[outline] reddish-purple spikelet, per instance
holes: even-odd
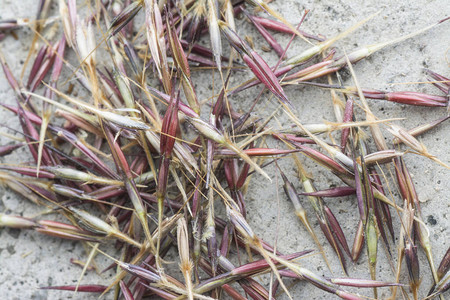
[[[131,274],[140,278],[147,280],[151,282],[157,282],[161,280],[161,277],[157,274],[152,271],[139,266],[127,263],[122,262],[118,262],[119,266]]]
[[[292,134],[273,134],[272,136],[277,139],[282,140],[286,140],[296,142],[302,144],[315,144],[315,141],[309,138],[302,137],[298,137]]]
[[[255,21],[259,23],[266,28],[272,30],[285,33],[292,34],[296,34],[290,28],[281,22],[275,20],[271,20],[263,17],[255,16],[254,17]],[[304,37],[316,40],[320,42],[325,40],[325,38],[320,36],[316,36],[305,32],[300,30],[299,31]]]
[[[269,67],[265,61],[254,51],[252,56],[245,54],[241,54],[244,61],[249,67],[255,76],[273,93],[284,103],[290,103],[280,85],[278,82],[278,80]]]
[[[422,93],[405,91],[397,92],[385,92],[374,90],[370,90],[364,89],[362,90],[364,97],[371,99],[385,100],[404,104],[420,106],[437,107],[445,107],[449,100],[445,97],[436,95],[431,95]],[[357,95],[357,92],[353,92],[354,95]]]
[[[178,111],[179,95],[176,96],[176,99],[173,94],[171,101],[164,117],[162,126],[161,130],[160,149],[161,154],[167,157],[171,156],[174,146],[178,128]]]
[[[234,95],[249,88],[257,85],[261,83],[263,83],[258,79],[260,78],[255,78],[248,81],[235,89],[231,90],[228,94],[229,96]],[[272,67],[273,72],[276,77],[280,77],[284,75],[288,72],[292,70],[294,67],[293,65],[286,65],[288,66],[284,66],[278,67],[275,71]]]
[[[185,50],[189,50],[190,49],[191,51],[188,56],[188,60],[193,53],[195,53],[199,55],[194,57],[199,57],[212,58],[213,56],[211,49],[205,47],[199,44],[195,44],[191,45],[185,40],[181,39],[180,42],[182,46]],[[229,57],[225,56],[221,56],[221,60],[224,61],[229,61]]]
[[[314,160],[333,171],[334,172],[341,174],[348,174],[348,171],[341,165],[331,158],[314,149],[311,148],[297,143],[294,143],[297,148],[301,149],[303,153]]]
[[[199,115],[187,105],[180,101],[178,104],[178,109],[188,116],[194,118],[199,117]],[[171,101],[171,97],[168,95],[150,86],[148,86],[150,92],[155,93],[155,95],[161,98],[166,104],[170,105]]]
[[[103,293],[107,288],[107,286],[101,285],[96,285],[92,284],[90,285],[81,285],[75,286],[77,285],[57,286],[52,286],[42,287],[39,289],[52,290],[56,290],[84,292],[95,293]]]
[[[325,205],[324,206],[324,210],[326,214],[327,219],[331,227],[331,228],[336,235],[338,239],[338,240],[346,253],[351,257],[351,255],[345,236],[339,223],[329,207]]]
[[[19,144],[16,144],[0,146],[0,157],[3,156],[7,155],[11,153],[17,149],[25,145],[21,143],[17,143]]]
[[[236,268],[231,271],[232,274],[249,274],[259,272],[263,270],[263,269],[270,268],[268,263],[265,259],[261,259],[263,260],[256,261]],[[299,257],[305,254],[303,252],[299,252],[297,253],[292,253],[294,254],[280,256],[280,258],[282,258],[286,260],[291,260]],[[279,264],[279,262],[275,260],[272,260],[274,264]]]
[[[404,254],[409,276],[410,283],[411,289],[412,289],[414,294],[416,294],[420,284],[420,273],[419,262],[417,252],[417,246],[414,245],[411,241],[407,240],[405,242]]]
[[[309,196],[320,197],[341,197],[346,196],[353,195],[356,193],[356,189],[352,187],[335,187],[337,188],[333,188],[315,192],[309,193],[300,193],[299,195]]]
[[[219,21],[220,28],[228,40],[231,45],[239,52],[244,61],[249,67],[255,76],[276,96],[284,103],[289,104],[290,102],[287,97],[285,93],[273,72],[261,56],[250,48],[236,33],[223,22]]]
[[[349,97],[345,105],[343,120],[344,123],[351,122],[353,118],[353,113],[354,99],[351,97]],[[344,154],[345,149],[350,133],[351,128],[345,128],[342,130],[341,137],[341,152],[343,152]]]
[[[377,281],[366,279],[343,278],[331,278],[330,280],[332,283],[344,286],[359,287],[363,287],[367,288],[374,287],[379,287],[396,286],[401,285],[403,284],[378,281]]]
[[[341,291],[337,291],[336,294],[343,299],[350,300],[362,300],[366,298],[364,296],[364,298],[354,294],[348,293],[350,292]]]
[[[110,26],[108,30],[108,38],[115,35],[123,29],[134,17],[139,11],[142,7],[140,1],[133,1],[133,2],[120,12],[111,22]]]
[[[145,286],[147,289],[157,296],[161,297],[163,299],[170,300],[175,299],[178,297],[167,291],[163,290],[159,288],[144,284],[141,281],[141,285]]]
[[[121,280],[119,283],[121,290],[123,297],[124,295],[125,300],[135,300],[132,293],[125,283]]]
[[[359,258],[361,254],[364,244],[365,239],[364,236],[364,226],[362,220],[359,220],[352,249],[352,259],[355,263]]]
[[[231,285],[226,284],[221,287],[229,296],[235,300],[244,300],[248,299],[246,298],[240,294],[239,293],[239,292],[230,286]]]
[[[37,54],[31,69],[26,87],[29,89],[31,85],[31,84],[35,77],[38,71],[42,64],[49,46],[46,45],[41,47]]]
[[[448,95],[449,95],[450,91],[450,79],[445,77],[430,70],[426,69],[426,72],[433,80],[434,78],[433,85],[436,87],[444,93]]]
[[[260,33],[261,35],[269,44],[274,50],[280,58],[282,58],[284,51],[284,50],[274,38],[260,23],[255,20],[254,16],[250,15],[250,13],[245,10],[243,12],[252,23],[257,29]]]
[[[442,259],[437,271],[437,274],[440,279],[450,270],[450,246],[446,253]]]
[[[284,155],[297,152],[301,151],[296,149],[292,150],[277,149],[263,148],[253,148],[249,149],[246,149],[242,151],[249,156],[267,156]],[[238,158],[239,156],[234,152],[230,150],[226,149],[217,149],[214,154],[220,157],[224,157],[231,158],[231,157]]]

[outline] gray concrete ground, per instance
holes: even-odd
[[[357,31],[336,44],[339,53],[348,52],[357,47],[388,40],[420,29],[450,15],[448,0],[387,1],[383,0],[357,1],[346,0],[340,1],[286,1],[278,0],[270,4],[294,24],[299,21],[305,8],[312,10],[301,28],[331,37],[381,9],[380,14]],[[0,298],[8,299],[95,299],[96,296],[39,290],[40,286],[75,284],[82,268],[69,264],[70,258],[85,259],[84,249],[79,243],[43,236],[34,232],[5,229],[0,229]],[[379,52],[355,65],[355,71],[362,87],[397,91],[406,90],[434,93],[439,92],[429,84],[415,83],[425,81],[424,67],[449,77],[450,23],[444,23],[428,32]],[[273,178],[272,185],[258,177],[254,176],[246,196],[249,214],[248,218],[256,233],[267,241],[273,243],[284,253],[316,248],[311,239],[292,212],[292,207],[283,193],[279,177],[273,168],[269,168]],[[423,207],[423,214],[429,229],[436,265],[449,247],[449,198],[450,172],[432,161],[409,153],[405,159],[412,175]],[[334,121],[330,93],[316,88],[298,86],[285,89],[295,108],[297,114],[303,123],[312,123],[324,120]],[[378,118],[403,118],[394,122],[406,128],[410,128],[445,115],[447,111],[443,108],[415,107],[369,100],[371,107]],[[9,36],[0,43],[0,47],[15,75],[19,75],[33,36],[30,29],[16,30],[19,40]],[[326,200],[340,222],[350,244],[352,244],[358,220],[355,201],[352,197]],[[448,123],[420,137],[430,152],[446,163],[450,163],[450,156]],[[26,216],[36,216],[42,210],[8,189],[0,188],[0,211]],[[21,17],[33,18],[37,7],[37,0],[16,1],[2,0],[0,4],[0,20]],[[328,299],[333,297],[306,283],[286,280],[295,299]],[[321,189],[339,185],[339,181],[332,177],[323,169],[306,160],[309,172],[314,176],[317,187]],[[276,54],[260,51],[265,43],[247,22],[240,21],[239,32],[242,36],[247,34],[253,38],[257,50],[273,65],[276,61]],[[333,276],[344,276],[332,250],[326,243],[314,218],[311,207],[304,201],[305,206],[333,267]],[[380,243],[379,249],[378,278],[388,281],[395,278],[384,248]],[[318,254],[304,259],[304,266],[319,274],[326,276],[332,275]],[[356,264],[349,263],[350,276],[358,278],[369,278],[367,257],[365,252]],[[200,97],[204,100],[211,95],[212,84],[202,84],[209,81],[211,74],[195,73],[195,80]],[[424,297],[431,283],[431,277],[424,253],[420,251],[422,286],[420,296]],[[14,95],[2,74],[0,78],[0,102],[14,104]],[[16,163],[30,161],[27,150],[23,148],[2,159],[2,163]],[[256,92],[252,90],[232,99],[236,107],[245,109]],[[281,166],[299,191],[302,187],[296,178],[294,166],[289,161],[281,161]],[[19,129],[18,119],[7,111],[0,110],[1,124]],[[113,273],[99,275],[89,271],[83,281],[107,284]],[[268,116],[278,105],[272,100],[262,102],[256,110],[261,117]],[[288,52],[289,56],[308,47],[302,40],[296,40]],[[288,123],[286,117],[280,114],[271,126],[276,129]],[[379,289],[379,299],[386,299],[390,294],[390,289]],[[274,34],[283,46],[287,45],[288,37],[280,34]],[[241,75],[235,74],[233,84],[251,76],[246,73]],[[97,262],[102,268],[110,263],[99,256]],[[399,218],[393,209],[395,228],[400,229]],[[346,84],[353,85],[348,72],[343,72]],[[358,290],[362,295],[373,296],[371,290]],[[0,144],[8,144],[10,140],[0,136]],[[406,271],[402,274],[402,282],[407,282]],[[391,186],[393,194],[397,195],[396,186]],[[392,170],[384,169],[390,178]],[[12,132],[2,127],[1,132]]]

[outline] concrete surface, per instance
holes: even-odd
[[[312,10],[301,29],[331,37],[380,9],[381,13],[371,21],[345,39],[336,44],[339,53],[347,52],[359,46],[385,41],[417,30],[450,15],[450,11],[447,0],[390,1],[386,0],[354,1],[349,0],[339,1],[279,1],[272,1],[271,6],[279,11],[293,24],[299,21],[305,8]],[[75,284],[82,268],[69,264],[70,258],[85,259],[84,249],[79,243],[43,236],[33,232],[7,229],[0,229],[0,295],[4,299],[96,299],[86,294],[38,290],[40,286]],[[378,89],[403,90],[438,93],[430,84],[404,84],[410,82],[425,82],[424,67],[449,77],[450,23],[444,23],[428,32],[400,44],[390,47],[355,65],[355,71],[362,87]],[[281,188],[280,179],[273,168],[269,170],[273,176],[272,185],[258,177],[254,176],[246,197],[250,223],[257,234],[269,242],[277,244],[278,249],[286,253],[315,248],[309,236],[296,218]],[[419,196],[423,204],[423,213],[429,227],[436,265],[449,247],[449,199],[450,172],[430,160],[414,155],[407,155],[405,159],[414,179]],[[285,89],[303,123],[311,123],[325,120],[334,121],[329,92],[310,87],[290,87]],[[371,108],[379,118],[405,118],[396,123],[408,128],[436,119],[447,113],[444,108],[415,107],[369,100]],[[20,76],[20,71],[32,38],[31,29],[16,30],[19,40],[9,36],[0,43],[0,47],[16,76]],[[351,246],[357,224],[356,203],[352,198],[340,198],[327,201],[340,222]],[[450,162],[448,122],[420,138],[430,152],[446,163]],[[19,197],[10,190],[0,188],[0,211],[27,216],[37,215],[42,209]],[[0,19],[23,17],[34,18],[37,4],[34,0],[18,1],[0,0]],[[306,283],[286,280],[295,299],[329,299],[334,297]],[[339,181],[324,170],[305,159],[308,170],[316,179],[316,185],[320,189],[338,185]],[[252,36],[257,50],[273,65],[276,61],[276,54],[260,51],[266,44],[247,22],[240,21],[239,34]],[[394,276],[386,256],[386,250],[379,244],[378,278],[386,281],[393,280]],[[318,254],[304,259],[304,266],[321,275],[332,276]],[[202,83],[211,80],[210,74],[200,74],[196,71],[194,81],[200,97],[204,100],[212,94],[210,85]],[[365,252],[356,264],[349,264],[350,277],[369,278],[367,258]],[[424,253],[420,251],[422,285],[420,297],[423,297],[431,284],[431,277]],[[0,79],[0,100],[4,103],[14,103],[14,94],[1,74]],[[232,99],[236,107],[245,109],[258,90],[254,89]],[[29,160],[27,149],[23,148],[6,157],[2,158],[2,162],[25,162]],[[294,166],[288,161],[282,161],[280,165],[300,192],[302,187],[296,178]],[[10,113],[0,110],[0,123],[19,129],[18,119]],[[272,100],[262,102],[255,111],[261,116],[268,116],[278,104]],[[325,244],[324,248],[333,267],[333,276],[343,276],[336,257],[329,246]],[[113,273],[107,273],[100,276],[89,271],[83,282],[107,283]],[[325,242],[308,202],[303,201],[321,243]],[[308,45],[297,39],[287,54],[297,53]],[[280,113],[277,121],[271,123],[274,129],[287,124],[287,119]],[[233,78],[233,84],[250,77],[249,73],[238,73]],[[379,298],[384,299],[391,294],[388,288],[379,289]],[[281,34],[274,34],[283,46],[287,45],[288,37]],[[103,267],[110,263],[100,256],[96,262]],[[391,209],[395,222],[395,228],[400,228],[398,215]],[[372,291],[360,289],[358,293],[372,297]],[[347,84],[351,84],[351,78],[347,72],[342,72]],[[407,282],[406,265],[403,266],[402,282]],[[10,143],[8,139],[0,136],[0,144]],[[391,186],[393,193],[397,195],[395,186]]]

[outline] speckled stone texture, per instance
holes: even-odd
[[[379,10],[380,14],[346,38],[336,43],[339,54],[350,51],[358,47],[392,39],[420,29],[450,15],[448,0],[406,0],[328,1],[307,0],[303,1],[277,0],[269,4],[293,23],[298,23],[305,9],[311,9],[302,29],[332,37]],[[85,259],[86,255],[80,243],[43,236],[31,231],[0,229],[0,298],[8,299],[96,299],[95,295],[39,290],[41,286],[75,284],[81,272],[81,268],[69,263],[70,258]],[[450,21],[416,37],[387,48],[358,63],[354,67],[361,87],[396,91],[405,90],[438,93],[431,85],[418,83],[427,80],[422,69],[427,68],[449,77]],[[274,182],[270,183],[259,176],[253,177],[246,196],[249,223],[257,234],[270,243],[276,243],[279,250],[286,253],[316,248],[310,237],[297,219],[281,188],[281,180],[274,168],[270,166],[267,170]],[[430,234],[436,265],[449,247],[449,199],[450,171],[418,155],[408,154],[405,159],[416,186]],[[298,117],[304,124],[322,121],[334,121],[330,92],[307,86],[285,88]],[[409,106],[373,100],[367,100],[375,115],[381,119],[403,118],[394,122],[408,129],[446,115],[446,109]],[[19,77],[32,37],[32,30],[25,28],[17,31],[18,40],[9,35],[0,43],[0,47],[15,75]],[[326,276],[344,276],[334,253],[325,241],[308,202],[303,201],[315,229],[333,267],[330,273],[319,254],[302,259],[302,264],[318,274]],[[354,197],[325,200],[340,222],[350,244],[352,244],[358,220],[357,207]],[[448,122],[420,137],[430,152],[446,163],[450,162],[450,143]],[[0,211],[25,216],[36,216],[43,210],[7,189],[0,188]],[[16,1],[0,0],[0,20],[21,17],[34,18],[38,1],[30,0]],[[205,99],[220,88],[218,73],[194,72],[194,82],[200,98]],[[334,297],[306,283],[285,280],[295,299],[330,299]],[[238,27],[239,35],[252,37],[257,51],[273,66],[277,59],[275,52],[265,53],[260,48],[268,46],[248,22],[241,20]],[[318,190],[341,184],[324,169],[304,158],[309,173],[313,175]],[[393,280],[394,276],[384,246],[379,244],[378,278],[386,281]],[[357,264],[348,263],[350,277],[370,278],[365,250]],[[431,275],[423,252],[419,251],[422,282],[421,297],[423,297],[431,284]],[[232,98],[236,108],[246,109],[259,89],[252,89]],[[14,94],[0,71],[0,102],[14,104]],[[278,105],[266,95],[255,111],[261,117],[269,116]],[[1,163],[14,163],[31,161],[25,147],[1,159]],[[298,190],[302,189],[292,162],[280,160],[280,165]],[[82,282],[107,284],[113,273],[97,274],[88,272]],[[20,128],[18,118],[0,108],[0,122],[16,129]],[[288,52],[289,57],[309,46],[303,41],[297,38]],[[289,124],[284,114],[277,114],[277,120],[269,125],[275,129]],[[384,168],[394,197],[398,195],[396,186],[392,184],[393,169]],[[250,77],[250,72],[244,72],[232,76],[232,86]],[[290,38],[281,34],[273,34],[284,47]],[[111,262],[99,255],[97,261],[101,270]],[[390,294],[390,289],[382,288],[379,292],[379,299],[386,299]],[[400,228],[399,215],[391,208],[396,230]],[[346,84],[353,85],[350,74],[343,70],[342,75]],[[369,297],[374,295],[369,289],[357,291]],[[0,135],[0,144],[8,144],[10,140]],[[405,264],[401,282],[407,282]],[[391,144],[391,137],[386,132],[387,142]],[[376,149],[370,139],[371,150]],[[53,5],[57,11],[57,0]],[[65,77],[70,73],[65,69]],[[288,299],[284,294],[280,299]]]

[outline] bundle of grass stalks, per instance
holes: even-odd
[[[450,251],[438,259],[432,256],[434,247],[446,247],[445,241],[434,240],[422,212],[418,189],[427,182],[416,183],[407,165],[408,159],[425,161],[429,167],[448,173],[449,165],[417,138],[449,120],[450,79],[427,69],[428,83],[435,86],[435,93],[364,88],[358,82],[358,63],[386,48],[448,25],[447,19],[435,20],[430,25],[388,40],[349,49],[338,48],[337,43],[383,13],[376,12],[334,36],[302,29],[311,17],[305,9],[294,26],[282,14],[263,1],[200,0],[194,1],[104,1],[40,0],[36,19],[0,20],[0,38],[3,44],[25,28],[31,29],[33,38],[20,75],[8,65],[15,53],[0,52],[4,77],[15,94],[15,100],[2,102],[2,109],[17,117],[17,127],[2,123],[2,136],[12,141],[1,146],[0,180],[4,186],[31,202],[34,214],[20,215],[6,209],[0,213],[0,227],[14,228],[80,243],[85,251],[84,259],[71,261],[82,266],[64,285],[43,285],[39,288],[61,290],[65,293],[91,292],[108,299],[264,299],[308,297],[293,287],[303,281],[319,289],[319,297],[339,297],[345,299],[429,299],[442,296],[449,288]],[[332,121],[305,122],[312,100],[306,97],[305,89],[323,90],[331,101]],[[279,207],[282,200],[300,222],[287,229],[274,223],[254,213],[252,207]],[[402,118],[381,118],[373,109],[374,100],[405,107]],[[419,109],[433,109],[436,118],[409,130],[401,126],[403,118],[412,119]],[[107,284],[84,281],[87,271],[114,274]],[[240,28],[252,26],[266,43],[262,52]],[[301,235],[300,243],[286,248],[295,250],[287,253],[277,241],[279,236]],[[354,277],[349,263],[364,261],[366,277]],[[341,227],[336,201],[340,201],[351,218]],[[323,277],[308,259],[316,254],[327,269]],[[20,161],[7,160],[10,155],[24,147],[30,156]],[[255,230],[254,223],[267,224],[259,226],[275,233],[275,241],[264,238],[266,231]],[[380,258],[392,276],[379,276]],[[106,257],[110,265],[102,270],[95,261]],[[303,49],[294,53],[289,47],[300,43]],[[272,49],[278,58],[265,58]],[[238,102],[247,96],[245,106]],[[256,196],[253,189],[263,189]]]

